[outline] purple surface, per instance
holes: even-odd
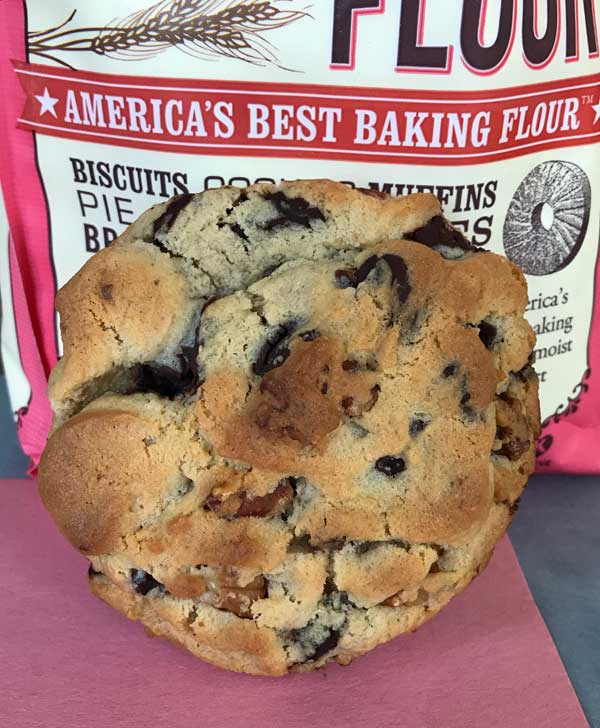
[[[86,561],[63,541],[40,504],[33,481],[0,481],[0,573],[3,585],[0,598],[0,725],[22,728],[130,726],[167,723],[181,728],[235,726],[257,727],[285,726],[392,726],[447,727],[479,725],[489,728],[527,725],[568,728],[587,724],[551,639],[534,604],[509,542],[504,539],[484,574],[436,618],[414,634],[398,638],[344,668],[334,665],[318,673],[277,679],[248,677],[222,671],[204,664],[166,642],[147,638],[139,624],[133,624],[94,598],[86,588]]]

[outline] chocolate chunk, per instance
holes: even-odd
[[[216,515],[221,515],[220,511],[223,502],[224,502],[222,498],[216,495],[210,494],[206,498],[204,502],[204,511],[212,511],[218,514]],[[232,515],[234,511],[233,510],[232,514],[226,514],[228,515]]]
[[[379,260],[378,255],[372,255],[364,261],[355,273],[352,285],[356,287],[361,283],[366,280],[370,272],[374,269],[377,264]]]
[[[102,575],[102,572],[98,571],[95,570],[91,564],[90,563],[88,570],[88,578],[92,579],[94,577]]]
[[[348,411],[352,406],[354,402],[354,398],[350,396],[346,396],[348,397],[344,397],[341,401],[341,405],[344,410]]]
[[[270,265],[263,270],[260,274],[259,278],[262,279],[269,277],[271,274],[281,266],[281,263],[277,263]]]
[[[521,439],[515,436],[511,428],[498,426],[496,432],[496,439],[502,441],[502,446],[497,450],[492,451],[494,454],[506,457],[512,461],[518,460],[530,447],[530,441],[527,439]]]
[[[410,421],[409,426],[409,436],[414,437],[420,433],[426,428],[429,423],[428,421],[420,418],[415,418]]]
[[[385,456],[378,459],[375,464],[375,468],[388,477],[394,477],[406,470],[406,464],[403,458],[392,456]]]
[[[484,320],[478,324],[479,334],[479,338],[487,349],[491,349],[497,340],[498,331],[496,326]]]
[[[258,496],[251,499],[247,499],[242,502],[237,514],[238,517],[263,517],[276,515],[282,512],[292,501],[294,497],[294,488],[288,480],[284,480],[276,487],[274,491],[263,496]]]
[[[522,382],[525,383],[532,378],[536,376],[536,372],[530,362],[520,370],[514,373],[515,377]]]
[[[218,300],[219,300],[220,296],[214,295],[208,298],[202,305],[201,309],[201,313],[205,313],[203,312],[213,303]]]
[[[360,541],[355,544],[355,550],[357,555],[363,555],[377,548],[380,544],[375,541]]]
[[[221,219],[217,223],[217,229],[223,229],[227,227],[238,237],[243,241],[242,245],[245,251],[248,252],[248,246],[244,243],[251,242],[245,231],[238,223],[230,223],[225,221]],[[227,208],[226,213],[228,216],[233,212],[233,208]]]
[[[283,193],[279,191],[274,193],[265,195],[265,199],[271,201],[280,215],[264,224],[264,230],[271,231],[277,227],[293,224],[298,224],[310,229],[311,227],[311,220],[318,220],[325,221],[325,217],[322,211],[318,207],[311,205],[308,201],[301,197],[289,198]]]
[[[341,631],[330,627],[327,631],[327,636],[320,642],[315,645],[315,628],[316,624],[314,621],[309,623],[305,627],[291,630],[288,634],[290,639],[304,647],[305,655],[305,661],[310,661],[317,660],[333,650],[338,644],[341,635]],[[338,591],[333,591],[327,598],[338,595]]]
[[[185,479],[180,485],[177,489],[175,493],[176,497],[182,498],[194,489],[194,481],[188,478]]]
[[[342,369],[347,372],[353,373],[359,370],[360,365],[357,361],[353,360],[344,360],[342,363]]]
[[[152,392],[164,397],[171,399],[179,395],[187,394],[196,391],[200,383],[197,357],[199,348],[198,332],[196,332],[196,340],[193,346],[182,346],[177,356],[180,365],[179,369],[167,365],[151,362],[140,364],[134,369],[135,377],[134,392]]]
[[[188,393],[195,390],[197,383],[196,375],[191,368],[180,370],[164,365],[149,363],[145,363],[138,366],[134,391],[144,393],[151,392],[170,399],[182,394]],[[183,362],[188,360],[181,355]]]
[[[313,546],[310,542],[310,537],[307,533],[300,536],[295,536],[288,542],[288,553],[315,553],[319,551],[319,547]]]
[[[315,329],[299,334],[301,339],[306,342],[311,342],[318,338],[321,334]]]
[[[392,276],[392,282],[396,287],[397,296],[400,303],[404,303],[410,294],[411,288],[408,278],[408,269],[403,259],[399,255],[393,254],[384,254],[381,258],[376,255],[372,255],[365,260],[356,271],[349,269],[335,271],[335,274],[338,286],[342,288],[351,287],[356,287],[367,279],[372,270],[376,267],[379,260],[383,259],[390,268]]]
[[[332,576],[328,575],[326,579],[323,589],[323,594],[328,595],[338,592],[338,589]]]
[[[337,647],[341,634],[339,630],[331,629],[326,639],[314,648],[314,650],[311,654],[307,656],[309,660],[316,660],[322,657]]]
[[[161,242],[155,238],[150,242],[162,252],[166,254],[172,258],[183,258],[184,256],[180,254],[174,252]]]
[[[268,362],[265,368],[264,372],[265,372],[278,367],[282,365],[289,355],[290,351],[287,347],[283,346],[279,346],[271,352],[268,358]]]
[[[462,413],[466,418],[471,420],[475,418],[475,411],[471,404],[471,395],[468,391],[464,391],[461,397],[460,402],[460,406]]]
[[[334,275],[336,279],[336,284],[338,288],[345,289],[354,286],[354,280],[356,273],[356,269],[339,269],[335,271]]]
[[[497,426],[496,431],[495,438],[499,440],[503,440],[509,438],[512,433],[511,429],[506,427],[501,426]]]
[[[475,419],[476,415],[475,409],[473,407],[469,406],[466,406],[462,407],[462,412],[465,418],[471,421]]]
[[[234,223],[230,226],[232,231],[233,232],[239,237],[246,242],[249,242],[249,239],[244,230],[238,223]]]
[[[363,406],[363,412],[367,412],[371,410],[378,400],[379,394],[381,390],[380,385],[376,384],[370,389],[370,398],[368,402]]]
[[[108,301],[112,300],[112,294],[113,284],[103,284],[100,289],[101,295],[103,299]]]
[[[515,516],[513,515],[519,510],[520,504],[520,498],[516,498],[518,499],[513,503],[509,505],[509,512],[511,516]]]
[[[155,237],[159,232],[164,234],[170,230],[179,214],[190,202],[193,198],[193,194],[185,193],[174,197],[165,210],[154,222],[153,227],[153,236]],[[155,243],[162,249],[161,245],[156,240]]]
[[[497,455],[500,455],[506,457],[512,461],[518,460],[529,448],[531,442],[514,439],[503,443],[501,448],[493,452]]]
[[[149,573],[139,569],[130,569],[130,577],[135,589],[139,594],[144,595],[156,588],[164,590],[164,586],[157,581]]]
[[[467,381],[464,377],[461,384],[462,395],[460,401],[460,406],[462,413],[466,418],[471,420],[475,418],[475,411],[471,404],[470,404],[472,397],[471,393],[466,389],[467,385]]]
[[[182,380],[185,384],[185,391],[189,391],[197,386],[199,377],[197,357],[200,343],[197,331],[196,336],[196,340],[192,346],[181,346],[181,353],[177,355],[182,364]]]
[[[378,400],[380,390],[381,390],[380,386],[377,384],[370,388],[370,395],[368,401],[360,401],[351,396],[344,397],[341,401],[341,405],[345,413],[349,417],[358,417],[365,413],[370,411],[374,407]]]
[[[396,292],[400,303],[404,303],[407,299],[411,292],[411,287],[409,282],[407,266],[404,261],[399,255],[391,254],[386,254],[382,257],[390,267],[392,274],[392,279],[396,286]]]
[[[258,354],[257,358],[252,367],[255,374],[263,376],[269,371],[282,365],[290,354],[290,350],[287,344],[289,336],[295,329],[297,324],[294,322],[289,322],[283,325],[279,325],[269,337]]]
[[[440,215],[433,218],[422,227],[410,233],[405,234],[404,238],[424,245],[434,249],[439,246],[443,246],[449,248],[457,248],[466,251],[474,251],[478,249],[467,240],[463,234],[452,226]]]
[[[205,510],[210,510],[218,516],[223,518],[258,517],[262,518],[271,517],[282,514],[292,503],[295,493],[295,479],[289,478],[280,482],[274,490],[266,495],[249,498],[244,490],[232,493],[223,498],[210,494],[205,501]]]
[[[243,189],[237,199],[233,202],[233,207],[235,207],[248,201],[248,196],[246,191],[244,190]]]
[[[134,391],[143,393],[152,392],[168,398],[172,399],[180,392],[180,372],[173,368],[165,365],[145,363],[138,366],[135,380]]]
[[[442,373],[442,374],[444,378],[448,378],[453,376],[457,374],[458,369],[458,365],[455,363],[451,363],[445,367]]]

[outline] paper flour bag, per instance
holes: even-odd
[[[179,193],[286,178],[327,177],[396,195],[425,190],[437,195],[451,220],[474,244],[506,255],[526,271],[530,289],[529,318],[538,335],[537,358],[544,424],[538,445],[539,469],[600,472],[600,325],[595,307],[600,213],[600,73],[597,11],[593,0],[236,0],[115,1],[5,0],[0,6],[2,104],[0,173],[11,235],[2,237],[3,344],[12,401],[24,449],[37,462],[51,419],[45,395],[46,377],[61,352],[53,303],[55,293],[94,253],[108,244],[149,205]]]

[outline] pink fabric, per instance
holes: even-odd
[[[92,596],[86,586],[87,561],[65,544],[38,500],[34,482],[0,481],[0,581],[0,724],[13,728],[128,727],[146,724],[210,728],[242,725],[248,728],[324,726],[449,728],[471,726],[506,728],[521,726],[574,728],[588,725],[555,648],[532,599],[509,542],[503,540],[487,570],[439,616],[415,633],[396,639],[344,668],[333,665],[318,673],[280,678],[257,678],[228,673],[206,665],[165,641],[149,639],[138,624],[131,623]]]
[[[19,413],[19,438],[24,451],[31,457],[31,470],[34,471],[41,456],[46,437],[51,425],[52,415],[46,393],[48,370],[42,359],[37,337],[33,325],[34,318],[29,307],[25,288],[13,240],[9,239],[9,252],[11,283],[20,357],[31,388],[31,395],[26,413]],[[25,416],[28,424],[23,426]]]
[[[0,137],[2,141],[2,152],[0,156],[0,175],[4,200],[12,238],[10,244],[11,282],[19,348],[23,368],[31,388],[31,398],[27,409],[20,418],[19,437],[25,453],[31,457],[34,467],[39,460],[51,421],[50,407],[46,397],[47,377],[56,360],[57,352],[54,330],[54,307],[55,283],[50,251],[48,224],[44,194],[36,168],[34,136],[16,128],[16,121],[24,104],[25,95],[13,70],[11,58],[25,59],[23,24],[24,3],[2,2],[0,6],[0,21],[2,48],[0,55],[0,73],[2,96],[0,107]]]
[[[589,342],[589,363],[591,375],[587,381],[588,389],[581,394],[581,403],[576,402],[575,407],[571,406],[568,416],[559,418],[553,421],[543,430],[542,438],[547,435],[558,438],[560,444],[552,448],[552,459],[550,467],[537,467],[543,472],[596,473],[600,471],[600,408],[600,387],[598,387],[598,376],[600,376],[600,251],[598,253],[595,275],[595,305]]]

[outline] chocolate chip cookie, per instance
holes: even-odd
[[[442,215],[437,199],[426,194],[394,198],[321,180],[222,189],[176,197],[147,211],[107,249],[95,255],[57,295],[65,353],[51,375],[50,392],[55,421],[40,467],[40,494],[64,536],[90,560],[89,580],[92,591],[121,612],[217,666],[254,674],[279,675],[291,670],[311,670],[331,660],[344,664],[388,639],[414,629],[436,613],[484,567],[509,522],[534,463],[534,441],[539,429],[537,379],[530,362],[535,336],[523,316],[528,297],[522,272],[505,258],[475,249]]]

